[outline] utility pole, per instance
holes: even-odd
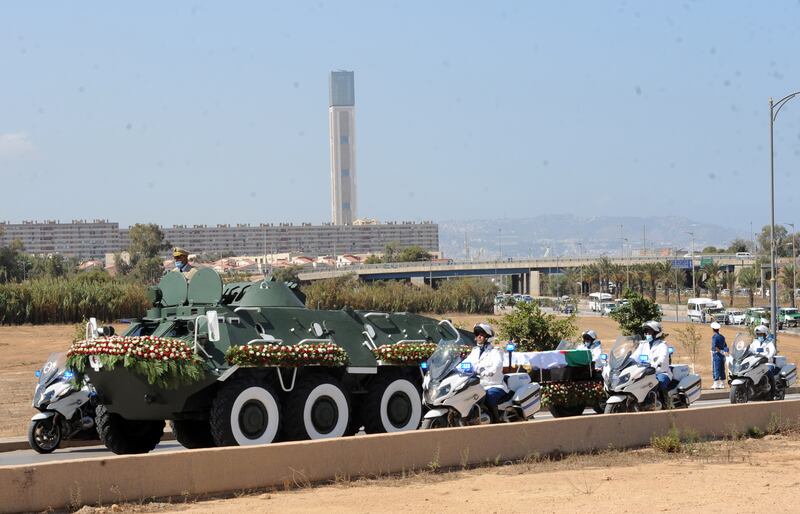
[[[647,255],[646,244],[646,225],[643,225],[643,231],[642,250],[642,255],[643,257]]]
[[[467,234],[467,230],[465,229],[464,237],[465,253],[465,259],[466,261],[470,261],[470,254],[468,241]]]

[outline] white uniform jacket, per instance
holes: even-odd
[[[655,368],[656,373],[664,373],[672,380],[672,373],[669,364],[669,348],[665,341],[661,339],[657,339],[649,343],[646,341],[642,341],[633,353],[632,357],[636,362],[640,362],[640,355],[648,355],[649,365]]]
[[[758,339],[754,339],[750,345],[749,350],[754,353],[763,355],[767,357],[770,364],[774,362],[773,358],[776,352],[776,349],[773,340],[766,340],[762,344]],[[764,350],[762,352],[758,352],[759,348]]]
[[[479,346],[476,346],[463,362],[471,362],[475,371],[480,377],[480,383],[485,389],[494,388],[500,388],[507,392],[509,390],[503,380],[504,376],[503,371],[503,360],[504,352],[499,348],[495,347],[490,343],[486,343],[488,347],[481,356]]]

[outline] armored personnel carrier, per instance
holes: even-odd
[[[455,340],[467,345],[474,344],[472,333],[456,329],[451,323],[409,313],[362,312],[346,308],[337,311],[308,309],[296,285],[269,280],[225,284],[213,269],[201,269],[187,282],[181,273],[169,272],[148,293],[152,306],[120,336],[104,336],[103,327],[87,326],[87,340],[74,344],[69,355],[73,369],[88,376],[98,395],[97,422],[100,438],[113,453],[145,453],[157,446],[168,420],[177,440],[188,448],[260,444],[281,440],[313,439],[351,435],[362,427],[368,433],[416,430],[422,419],[420,362],[426,359],[439,340]]]

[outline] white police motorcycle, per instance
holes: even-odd
[[[774,358],[774,382],[775,388],[773,392],[767,373],[769,360],[760,347],[755,353],[749,348],[753,337],[740,333],[735,338],[728,360],[728,372],[730,388],[730,400],[731,404],[744,403],[753,400],[783,400],[787,389],[797,381],[797,369],[795,364],[786,363],[786,357],[777,355]]]
[[[454,341],[440,341],[435,351],[428,360],[420,365],[424,373],[423,384],[423,402],[428,409],[422,422],[422,429],[490,424],[493,420],[485,401],[486,393],[475,370],[470,362],[464,362],[461,352],[462,346]],[[504,374],[504,382],[510,390],[498,403],[499,422],[512,422],[532,419],[541,406],[541,393],[539,384],[533,382],[527,373]],[[515,346],[511,343],[506,350],[513,351]]]
[[[632,336],[619,336],[615,342],[609,354],[602,354],[600,358],[603,363],[603,377],[608,398],[606,402],[605,413],[616,413],[661,410],[667,408],[661,397],[655,368],[650,365],[647,355],[642,355],[637,362],[631,357],[641,342]],[[667,392],[673,408],[686,408],[700,398],[701,388],[701,379],[699,375],[689,373],[689,365],[670,365],[673,377]]]
[[[38,382],[35,388],[32,406],[40,412],[32,417],[28,429],[28,440],[31,447],[38,453],[50,453],[58,448],[62,440],[71,439],[97,439],[94,414],[96,404],[93,390],[85,383],[78,389],[70,382],[74,374],[66,368],[66,353],[52,353],[41,369],[36,371]]]

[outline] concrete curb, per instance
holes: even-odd
[[[22,450],[30,450],[31,448],[28,442],[27,438],[4,438],[0,440],[0,453]],[[94,440],[71,440],[63,441],[59,448],[69,448],[91,446],[101,445],[102,444],[98,438]],[[170,441],[175,439],[174,434],[167,429],[164,434],[161,440],[164,441]]]
[[[0,438],[0,453],[31,449],[26,438]],[[701,394],[700,401],[725,399],[729,397],[729,390],[704,390]],[[94,446],[102,444],[99,440],[80,441],[78,440],[68,440],[61,444],[60,448],[66,448],[90,446]],[[162,441],[171,441],[176,439],[169,428],[169,423],[167,426]],[[791,394],[800,393],[800,387],[791,387],[786,394]]]
[[[691,429],[698,437],[717,438],[758,427],[764,430],[777,421],[785,425],[800,425],[800,400],[680,410],[570,418],[498,425],[419,431],[245,447],[231,447],[77,460],[0,468],[0,512],[38,511],[65,508],[76,509],[82,505],[105,505],[148,498],[179,497],[223,493],[296,484],[307,485],[344,477],[379,476],[411,470],[446,468],[517,460],[536,455],[585,452],[597,449],[641,447],[648,444],[653,436],[667,433],[673,426],[681,430]]]

